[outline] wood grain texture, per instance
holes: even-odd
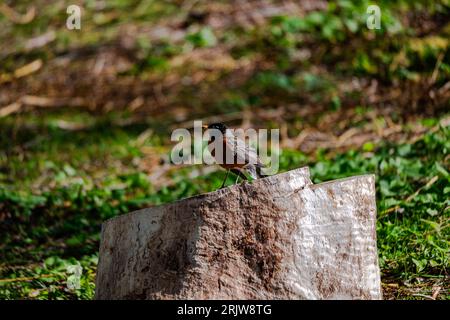
[[[381,295],[375,231],[376,212],[374,182],[373,175],[361,176],[315,185],[310,181],[308,168],[301,168],[248,183],[244,183],[161,206],[141,210],[106,221],[102,228],[100,254],[96,285],[96,299],[380,299]]]

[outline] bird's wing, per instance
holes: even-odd
[[[262,163],[258,157],[256,149],[249,145],[243,140],[233,135],[234,136],[229,136],[225,138],[226,146],[226,152],[231,152],[234,154],[236,163],[241,164],[252,164],[262,166]]]

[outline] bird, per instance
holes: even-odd
[[[241,178],[248,181],[248,177],[243,172],[247,173],[254,179],[262,178],[268,176],[261,172],[261,169],[265,167],[265,166],[259,158],[255,149],[247,144],[244,140],[234,134],[225,124],[219,122],[201,126],[205,129],[217,129],[222,135],[222,143],[223,141],[222,155],[216,154],[214,146],[215,139],[214,135],[211,135],[208,144],[208,148],[218,164],[227,171],[221,187],[222,189],[224,187],[230,171],[237,176],[235,183]],[[231,153],[233,157],[228,156],[229,159],[233,159],[231,163],[227,163],[227,154]]]

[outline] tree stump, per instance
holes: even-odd
[[[241,184],[160,206],[141,210],[106,221],[102,227],[100,253],[96,284],[96,299],[381,299],[381,291],[376,242],[376,211],[374,175],[364,175],[318,184],[311,183],[308,167]]]

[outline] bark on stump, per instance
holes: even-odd
[[[141,210],[109,220],[103,224],[96,287],[96,299],[381,299],[381,291],[376,242],[376,210],[374,175],[359,176],[318,184],[311,184],[308,168],[301,168],[248,183],[244,183],[161,206]]]

